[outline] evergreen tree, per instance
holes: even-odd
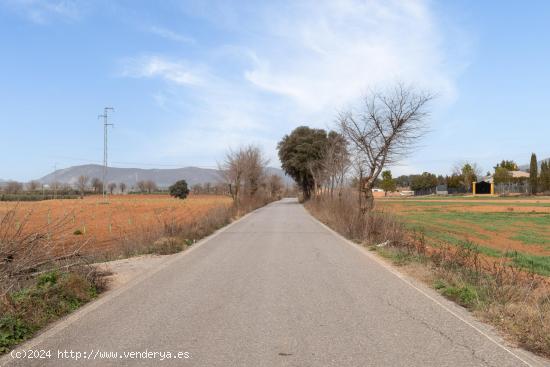
[[[550,161],[544,161],[541,163],[540,182],[540,191],[547,192],[545,191],[550,191]]]
[[[530,176],[529,181],[531,194],[535,195],[538,191],[538,165],[536,155],[535,153],[532,153],[531,157],[530,166]]]
[[[382,172],[382,180],[380,184],[380,186],[386,193],[387,195],[387,192],[394,192],[396,189],[396,183],[394,179],[393,180],[391,172],[390,170],[386,170]]]

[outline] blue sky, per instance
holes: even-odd
[[[300,124],[332,128],[337,111],[353,105],[368,88],[382,88],[399,80],[436,92],[439,96],[432,106],[429,132],[419,150],[393,169],[394,174],[426,171],[447,174],[458,161],[473,160],[486,171],[503,158],[527,163],[532,152],[550,158],[550,118],[547,112],[550,96],[550,1],[292,1],[262,2],[198,1],[110,1],[0,0],[0,103],[1,111],[0,178],[26,181],[51,172],[55,163],[58,168],[87,163],[102,163],[102,124],[97,118],[104,106],[115,106],[114,127],[110,132],[110,159],[113,166],[154,167],[204,166],[214,167],[228,147],[248,143],[260,144],[276,166],[276,141]]]

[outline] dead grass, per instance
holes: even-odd
[[[550,292],[547,279],[531,271],[512,266],[504,257],[501,261],[489,261],[481,252],[479,247],[470,243],[450,244],[435,248],[427,246],[423,233],[406,231],[404,225],[392,213],[375,211],[365,218],[358,217],[357,203],[353,194],[349,193],[343,197],[332,201],[327,197],[307,202],[306,207],[313,215],[332,228],[346,237],[366,246],[400,266],[404,266],[408,272],[438,290],[444,296],[471,310],[476,316],[497,327],[511,341],[526,349],[550,358]]]

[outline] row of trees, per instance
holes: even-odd
[[[249,145],[235,149],[230,149],[227,153],[223,162],[219,164],[219,169],[222,174],[224,180],[228,191],[238,209],[244,204],[249,204],[259,200],[270,199],[274,199],[280,196],[284,187],[283,182],[281,177],[277,175],[267,175],[266,170],[269,161],[264,156],[260,148],[254,145]]]
[[[278,146],[280,160],[286,173],[294,179],[307,199],[327,188],[332,196],[334,187],[342,187],[348,170],[352,170],[357,182],[359,206],[362,213],[366,213],[372,209],[374,204],[374,197],[372,192],[384,167],[397,163],[413,149],[426,130],[425,121],[428,115],[427,106],[433,97],[431,94],[418,91],[414,88],[398,84],[392,89],[382,92],[372,92],[366,95],[360,108],[344,111],[337,116],[337,131],[327,132],[321,129],[312,129],[306,126],[298,127],[290,134],[283,137]]]

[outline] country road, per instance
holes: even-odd
[[[544,366],[547,362],[507,345],[486,326],[477,322],[464,310],[416,282],[401,276],[369,252],[344,240],[312,218],[295,200],[285,199],[260,209],[164,264],[159,269],[120,289],[106,294],[22,347],[35,350],[51,350],[50,359],[13,359],[8,356],[0,361],[9,365],[36,366],[132,366],[136,365],[221,366],[423,366],[496,366]],[[143,354],[130,358],[122,352],[182,352],[181,358],[163,359]],[[58,358],[58,351],[78,352],[90,359]],[[104,352],[118,352],[117,358],[99,359]]]

